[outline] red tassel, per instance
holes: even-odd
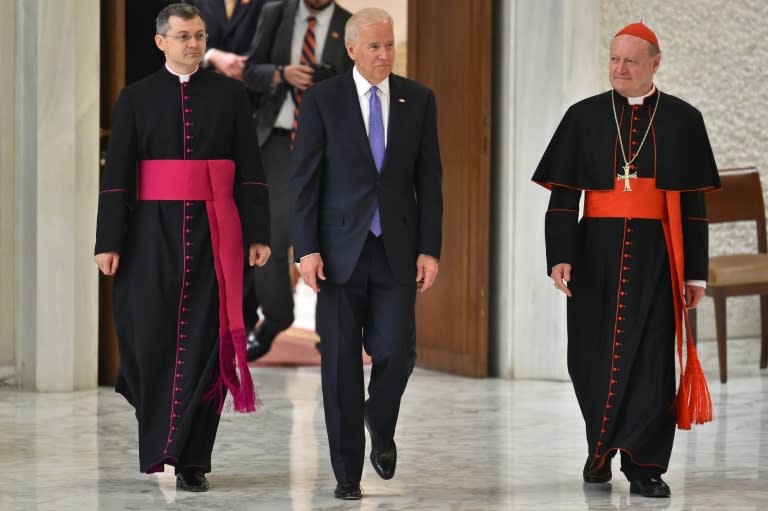
[[[689,343],[686,370],[690,392],[690,413],[694,424],[703,424],[713,420],[713,411],[711,398],[706,379],[700,364],[695,347],[692,343]]]
[[[688,398],[689,394],[687,382],[687,378],[685,376],[681,376],[680,383],[676,399],[676,407],[677,425],[679,429],[687,430],[691,430],[691,420],[690,411],[688,403]]]
[[[686,430],[691,429],[691,424],[703,424],[713,420],[713,410],[711,398],[707,382],[699,361],[693,342],[689,338],[686,344],[687,350],[687,357],[685,370],[681,376],[680,386],[677,397],[677,420],[678,428]]]

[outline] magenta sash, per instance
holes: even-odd
[[[148,200],[205,201],[210,230],[214,264],[219,291],[220,374],[215,386],[206,396],[212,399],[218,394],[220,413],[223,406],[223,389],[228,389],[232,393],[235,412],[253,412],[258,402],[247,363],[246,348],[246,337],[242,309],[244,249],[240,218],[233,196],[235,163],[231,160],[142,160],[139,165],[138,184],[138,200]]]

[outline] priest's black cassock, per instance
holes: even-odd
[[[630,169],[629,188],[648,183],[653,191],[679,192],[684,261],[684,281],[708,279],[708,231],[703,192],[720,187],[716,166],[700,111],[680,99],[656,90],[639,105],[630,105],[628,99],[610,91],[576,103],[566,112],[532,178],[552,191],[545,222],[545,231],[548,273],[557,263],[571,264],[570,296],[567,308],[568,344],[568,368],[586,425],[588,456],[585,472],[598,470],[619,450],[636,466],[666,472],[675,432],[675,311],[667,243],[661,220],[616,216],[579,218],[579,205],[583,191],[588,199],[612,192],[619,201],[632,201],[634,191],[623,192],[624,180],[616,179],[623,171],[622,142],[629,160],[637,154]],[[658,101],[658,106],[650,131],[647,130]],[[620,126],[621,143],[617,134],[617,121]],[[612,113],[612,96],[617,116]]]
[[[164,68],[123,90],[113,111],[109,151],[101,184],[95,253],[118,252],[120,259],[114,282],[114,306],[120,358],[116,389],[134,406],[139,428],[140,470],[148,473],[162,470],[164,463],[208,471],[224,394],[220,385],[219,288],[214,263],[210,225],[205,200],[137,200],[138,168],[144,160],[232,160],[235,166],[233,194],[242,229],[243,263],[250,243],[269,244],[268,197],[247,95],[241,83],[203,69],[192,74],[187,81]]]

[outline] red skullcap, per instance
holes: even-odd
[[[642,22],[633,23],[626,26],[618,32],[615,36],[624,35],[631,35],[646,40],[658,48],[659,46],[658,40],[654,32],[646,25]]]

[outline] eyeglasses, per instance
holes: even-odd
[[[190,42],[194,38],[198,42],[208,41],[209,34],[204,32],[200,32],[193,35],[192,34],[184,33],[175,35],[163,34],[158,34],[167,38],[172,38],[181,43],[186,43]]]

